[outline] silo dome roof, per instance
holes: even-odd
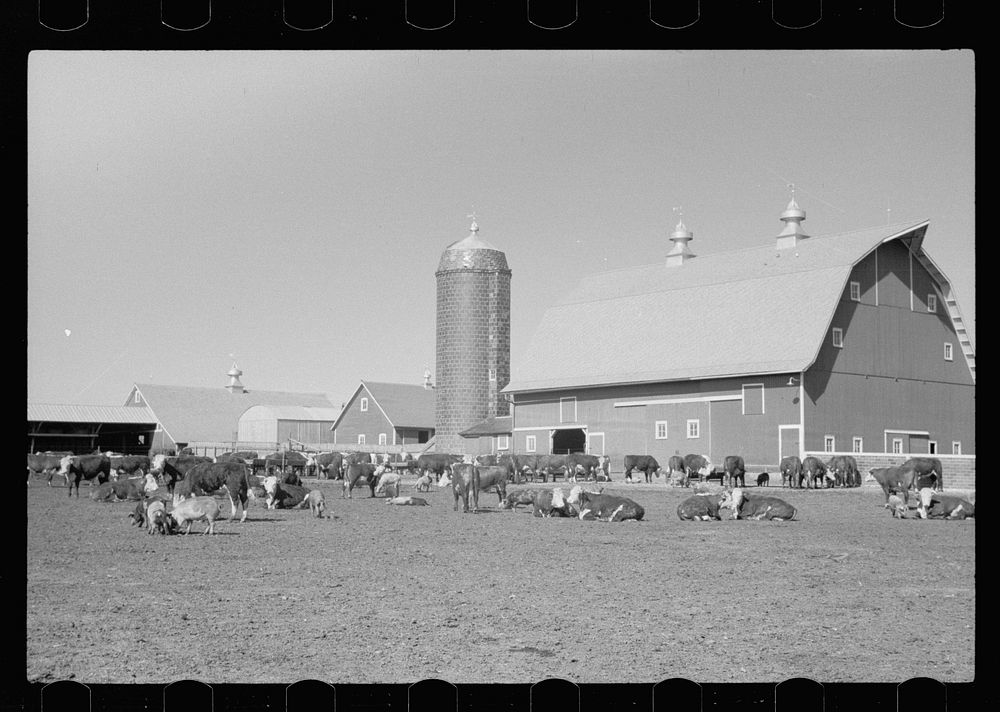
[[[437,271],[476,270],[505,271],[509,270],[505,254],[490,242],[478,236],[478,226],[474,221],[468,236],[449,245],[442,254]]]

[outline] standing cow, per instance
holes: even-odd
[[[578,474],[583,473],[586,479],[592,479],[597,480],[599,472],[602,472],[609,477],[609,473],[603,468],[609,461],[605,459],[603,463],[601,458],[595,455],[580,453],[571,453],[566,455],[566,463],[569,470],[569,478],[575,482]]]
[[[187,455],[179,456],[168,456],[164,454],[158,454],[153,457],[150,466],[150,472],[155,475],[159,475],[166,483],[168,492],[173,495],[177,482],[182,480],[190,469],[200,464],[213,462],[212,458],[200,456]]]
[[[835,482],[838,486],[854,487],[860,486],[861,482],[860,475],[855,457],[848,455],[838,455],[832,457],[826,465],[828,472],[833,474]]]
[[[940,459],[936,458],[929,458],[920,457],[908,459],[901,467],[905,470],[914,472],[913,480],[915,488],[920,489],[926,486],[930,486],[936,491],[941,491],[943,488],[943,470]]]
[[[780,462],[779,469],[782,476],[782,486],[787,486],[791,488],[796,488],[800,486],[802,473],[802,462],[798,456],[785,456]]]
[[[307,467],[312,467],[315,476],[327,479],[340,479],[343,477],[344,457],[342,453],[338,452],[322,452],[318,453],[312,453],[307,456]]]
[[[802,462],[802,466],[801,473],[804,479],[804,486],[807,488],[818,488],[824,486],[827,473],[826,465],[818,458],[809,455]]]
[[[643,472],[645,483],[651,483],[653,474],[659,478],[661,470],[659,463],[654,457],[647,455],[624,455],[624,462],[625,482],[633,482],[631,474],[634,469]]]
[[[727,487],[737,486],[737,480],[740,487],[745,487],[745,473],[746,473],[744,460],[741,456],[735,455],[725,456],[723,468],[725,473],[725,478],[724,485]]]
[[[696,454],[688,454],[684,456],[684,464],[686,476],[688,480],[696,474],[700,477],[698,478],[703,481],[707,479],[714,469],[712,464],[708,458],[702,455]]]
[[[352,491],[356,485],[366,484],[370,487],[371,493],[371,497],[375,498],[375,491],[378,475],[376,475],[377,466],[369,462],[367,463],[356,463],[348,465],[344,479],[342,489],[342,498],[347,498],[352,499]]]
[[[81,478],[92,482],[96,478],[98,483],[102,484],[109,481],[111,470],[110,460],[106,455],[66,456],[61,460],[58,474],[63,475],[69,484],[68,496],[72,496],[75,488],[77,499],[79,496],[79,485]]]
[[[150,471],[151,465],[151,461],[149,457],[145,455],[124,455],[117,459],[117,463],[111,462],[118,475],[138,476],[143,477],[145,473]]]
[[[914,486],[915,470],[905,470],[900,467],[889,467],[885,468],[874,468],[870,470],[865,480],[878,482],[884,493],[887,504],[890,496],[895,493],[902,496],[904,503],[908,503],[908,490]]]
[[[28,481],[30,485],[30,474],[47,475],[47,485],[51,487],[51,481],[53,476],[61,471],[61,462],[64,457],[70,456],[74,453],[67,451],[45,451],[47,452],[31,453],[27,453],[27,461]],[[67,486],[69,481],[67,476],[66,480]]]
[[[173,499],[175,507],[185,499],[210,495],[225,487],[231,503],[230,521],[235,520],[238,503],[242,508],[241,523],[245,521],[248,513],[248,492],[250,487],[249,476],[249,468],[241,462],[231,461],[222,463],[208,462],[197,464],[189,470],[173,492]]]
[[[462,456],[458,455],[440,453],[423,453],[417,459],[417,469],[423,474],[434,474],[436,482],[440,482],[441,477],[453,464],[462,462]]]

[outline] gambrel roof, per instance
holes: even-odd
[[[149,410],[174,442],[217,441],[232,441],[237,433],[240,415],[253,405],[291,406],[302,406],[329,409],[334,407],[325,394],[251,390],[243,392],[232,392],[222,387],[206,387],[174,386],[136,383],[124,406],[130,406],[136,388]]]
[[[659,264],[622,269],[585,277],[573,291],[546,312],[504,392],[513,392],[805,371],[817,357],[853,267],[885,241],[903,240],[931,273],[949,300],[950,286],[920,247],[929,221],[896,224],[803,240],[795,247],[778,250],[775,244],[700,256],[674,268]],[[970,348],[965,353],[974,375],[974,359]],[[570,351],[555,345],[572,345]]]
[[[363,389],[366,389],[391,425],[396,428],[435,429],[436,390],[419,385],[378,382],[362,380],[349,401],[353,401]],[[336,429],[340,421],[351,408],[347,407],[342,411],[330,430]]]

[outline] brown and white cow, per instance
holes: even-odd
[[[951,519],[975,518],[975,506],[971,501],[954,495],[946,495],[936,492],[931,487],[924,487],[919,490],[920,505],[917,510],[918,515],[924,519],[932,518]]]
[[[719,506],[733,509],[734,519],[784,521],[793,519],[796,513],[795,507],[777,497],[745,494],[741,488],[734,488],[730,494]]]
[[[175,507],[181,501],[193,496],[211,495],[224,487],[227,491],[231,504],[230,521],[235,518],[238,505],[242,507],[241,523],[245,521],[248,513],[249,468],[243,463],[236,461],[218,463],[212,462],[200,463],[189,469],[183,479],[175,488],[173,494]]]
[[[79,485],[81,478],[92,482],[95,478],[100,485],[110,480],[111,467],[110,458],[104,455],[98,455],[66,456],[61,460],[58,474],[65,476],[69,485],[69,493],[71,497],[75,488],[77,498],[79,496]]]
[[[725,499],[725,495],[702,494],[693,496],[686,499],[679,504],[676,511],[679,518],[683,521],[698,521],[721,520],[720,505]]]
[[[596,520],[612,522],[629,520],[638,521],[644,517],[644,508],[634,501],[628,498],[602,493],[589,492],[581,487],[575,485],[567,499],[567,503],[576,507],[579,512],[578,517],[583,520]]]
[[[636,470],[643,472],[645,483],[651,483],[653,474],[658,478],[661,473],[661,468],[655,457],[647,455],[624,455],[624,476],[626,482],[632,482],[632,472]]]

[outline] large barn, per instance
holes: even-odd
[[[688,245],[693,236],[681,222],[670,238],[674,243],[664,262],[588,276],[560,302],[547,310],[504,392],[513,398],[513,451],[548,453],[583,451],[608,455],[619,472],[625,454],[651,454],[664,462],[673,454],[701,453],[718,463],[729,454],[741,454],[750,468],[771,469],[786,455],[847,453],[900,463],[909,454],[945,456],[974,472],[975,434],[975,356],[952,285],[921,247],[929,221],[891,225],[810,238],[800,225],[805,215],[793,199],[781,217],[786,228],[762,246],[695,257]],[[553,349],[552,344],[576,344],[572,349]]]

